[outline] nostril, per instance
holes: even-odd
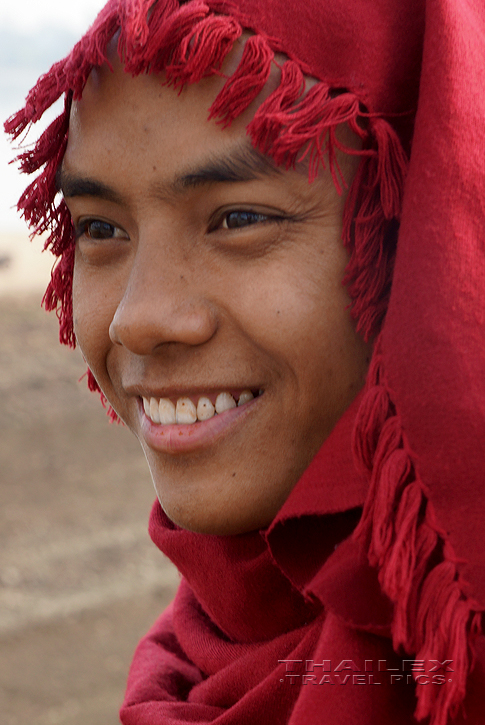
[[[123,344],[121,340],[120,336],[118,332],[118,325],[116,319],[116,313],[109,326],[108,334],[110,339],[112,343],[119,345]]]
[[[203,345],[213,337],[218,327],[217,318],[211,305],[205,301],[178,300],[159,294],[154,302],[154,295],[148,300],[144,297],[137,300],[124,298],[119,305],[109,326],[109,338],[114,345],[120,345],[139,355],[150,354],[167,343],[178,343],[190,346]]]

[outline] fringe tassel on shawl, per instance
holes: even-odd
[[[43,249],[49,248],[58,259],[42,302],[47,311],[55,310],[59,321],[59,338],[61,343],[75,348],[72,303],[72,280],[74,260],[74,238],[70,214],[63,200],[56,206],[57,187],[56,175],[65,152],[72,99],[81,97],[84,86],[93,66],[103,63],[106,58],[106,46],[117,30],[117,1],[113,0],[102,10],[91,29],[74,48],[67,58],[53,65],[49,72],[41,77],[36,85],[27,96],[25,107],[6,121],[5,130],[14,140],[40,119],[46,110],[65,93],[64,111],[50,125],[39,138],[32,149],[23,152],[17,157],[22,172],[29,173],[42,169],[36,179],[29,185],[20,198],[17,207],[32,230],[32,236],[50,232]]]
[[[119,6],[119,23],[123,31],[123,38],[130,43],[130,52],[138,47],[143,48],[148,38],[149,32],[148,22],[150,11],[156,0],[125,0],[125,2]],[[125,45],[125,51],[129,49]],[[128,51],[128,55],[132,54]]]
[[[230,125],[231,121],[245,111],[263,89],[269,77],[274,54],[266,40],[260,36],[250,36],[245,43],[242,57],[237,69],[229,78],[210,109],[209,119],[218,118],[223,127]]]
[[[366,390],[356,425],[354,439],[354,454],[370,475],[370,486],[361,521],[354,534],[368,552],[370,563],[379,569],[379,579],[383,590],[395,605],[392,631],[394,649],[402,648],[420,660],[453,660],[453,682],[438,687],[419,686],[419,675],[416,675],[418,704],[415,715],[419,721],[430,716],[430,725],[446,725],[449,716],[455,716],[465,695],[466,681],[471,665],[471,646],[479,628],[479,615],[473,612],[473,603],[464,598],[454,557],[446,540],[446,534],[438,526],[404,438],[400,420],[383,377],[382,364],[378,340],[368,378]]]
[[[375,149],[362,160],[351,187],[344,212],[343,229],[344,242],[352,255],[344,280],[352,300],[352,314],[357,323],[357,329],[368,339],[377,334],[382,324],[388,305],[394,262],[398,228],[404,183],[407,171],[408,162],[397,135],[390,125],[380,118],[369,117],[369,130],[375,142]]]
[[[58,318],[60,327],[59,336],[60,342],[73,348],[75,347],[75,339],[72,321],[73,317],[72,302],[72,282],[75,248],[71,244],[61,255],[51,274],[51,279],[43,298],[42,303],[47,311],[55,310]]]
[[[209,11],[208,6],[203,2],[196,2],[179,7],[177,2],[170,0],[165,6],[162,11],[149,17],[147,22],[148,34],[144,45],[133,43],[133,39],[128,35],[128,30],[122,24],[118,46],[118,51],[125,64],[126,71],[135,76],[145,72],[162,72],[170,63],[175,50],[186,37],[192,33],[195,25],[206,18]]]
[[[112,0],[101,12],[90,30],[75,46],[69,55],[65,59],[54,64],[48,72],[42,76],[28,94],[24,108],[7,120],[4,125],[4,129],[15,140],[33,124],[39,120],[47,109],[51,107],[64,93],[71,95],[76,99],[80,98],[87,79],[93,67],[102,64],[106,59],[106,46],[117,30],[117,23],[116,0]]]
[[[188,83],[197,83],[205,77],[219,72],[224,59],[236,40],[242,33],[242,29],[238,23],[230,18],[214,16],[209,16],[200,21],[189,35],[185,37],[174,51],[170,62],[165,68],[168,82],[179,88]]]
[[[95,392],[99,394],[101,402],[106,411],[111,423],[123,424],[123,423],[116,413],[113,408],[109,405],[106,397],[99,386],[93,374],[89,368],[88,369],[86,374],[87,376],[87,380],[88,388],[91,392]]]

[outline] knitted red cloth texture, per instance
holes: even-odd
[[[73,232],[66,206],[56,198],[55,174],[66,148],[69,111],[72,100],[80,97],[91,68],[106,61],[106,43],[119,31],[118,47],[128,73],[163,72],[176,88],[218,71],[243,27],[253,30],[236,73],[230,77],[207,114],[225,125],[243,111],[264,87],[275,53],[285,53],[280,85],[259,108],[248,128],[253,144],[286,168],[307,157],[312,178],[321,164],[330,166],[337,188],[342,183],[334,154],[339,144],[334,130],[345,121],[362,138],[362,160],[349,194],[344,219],[344,241],[351,254],[345,281],[352,297],[352,312],[362,333],[369,338],[379,333],[367,384],[354,419],[353,447],[355,459],[369,486],[362,515],[349,551],[360,543],[378,574],[379,587],[393,605],[391,628],[394,651],[425,660],[453,660],[455,672],[447,686],[417,687],[417,719],[430,717],[432,725],[445,725],[464,701],[485,599],[485,542],[480,530],[485,516],[483,436],[485,431],[485,266],[483,241],[485,184],[481,151],[485,140],[485,11],[482,0],[375,0],[306,0],[235,0],[194,0],[180,5],[176,0],[110,0],[88,33],[65,60],[52,67],[29,94],[25,108],[6,122],[6,130],[16,139],[60,96],[65,95],[65,110],[32,148],[19,155],[24,172],[39,174],[18,203],[34,232],[51,231],[48,244],[59,259],[45,297],[46,308],[58,310],[61,342],[74,345],[71,293],[73,260]],[[180,702],[180,718],[171,720],[150,710],[124,722],[256,722],[257,700],[245,714],[239,702],[224,713],[212,709],[188,712]],[[333,511],[346,509],[348,480],[336,466],[331,489],[340,492],[341,501]],[[331,618],[319,623],[330,650],[340,640],[339,627]],[[340,698],[325,703],[325,722],[343,723]],[[287,701],[285,712],[302,712],[299,722],[318,722],[307,706]],[[190,596],[182,590],[175,611],[191,612]],[[302,74],[313,76],[320,81],[303,97]],[[208,699],[224,709],[224,682]],[[311,601],[324,603],[325,593],[320,586]],[[317,629],[309,638],[320,652]],[[398,221],[400,228],[396,252],[394,243]],[[187,698],[187,690],[168,699]],[[158,699],[147,683],[146,695]],[[391,707],[392,718],[404,717]],[[324,505],[314,515],[330,512]]]

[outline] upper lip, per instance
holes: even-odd
[[[175,398],[195,396],[201,396],[209,394],[217,394],[221,392],[225,392],[249,390],[260,390],[263,386],[257,384],[245,383],[223,383],[216,385],[212,383],[205,386],[201,385],[188,385],[165,388],[157,388],[142,384],[126,386],[124,390],[128,398],[132,396],[150,398]]]

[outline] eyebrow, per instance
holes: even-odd
[[[237,148],[230,153],[219,158],[210,160],[198,168],[180,175],[173,181],[172,186],[174,191],[197,187],[201,185],[215,183],[235,183],[255,180],[262,177],[280,174],[281,172],[270,159],[253,147],[244,145]]]
[[[56,172],[56,188],[67,198],[80,196],[83,197],[95,197],[119,204],[123,204],[123,197],[113,189],[93,179],[66,172],[61,165]]]
[[[281,171],[271,160],[249,144],[237,147],[228,153],[219,157],[211,157],[194,168],[190,168],[177,175],[170,182],[159,182],[154,185],[155,191],[158,196],[168,196],[179,195],[188,190],[216,183],[236,183],[252,181],[267,176],[281,175]],[[56,187],[67,198],[79,196],[95,197],[121,205],[125,201],[123,196],[114,189],[94,179],[66,171],[61,164],[56,173]]]

